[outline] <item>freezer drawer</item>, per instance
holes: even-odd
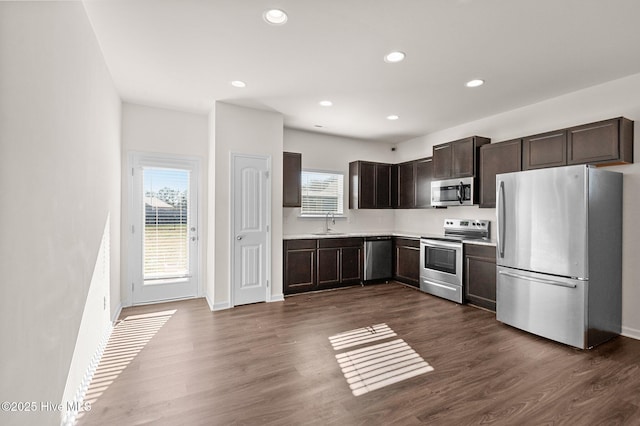
[[[566,344],[585,349],[586,345],[586,326],[587,290],[588,282],[536,273],[522,271],[498,266],[497,271],[497,294],[496,317],[499,321],[532,333]]]

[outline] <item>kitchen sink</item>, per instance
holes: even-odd
[[[313,233],[310,235],[324,236],[328,236],[333,235],[338,236],[342,235],[346,235],[346,233],[336,232],[320,232],[318,233]]]

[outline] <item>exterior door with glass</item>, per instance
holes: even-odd
[[[198,172],[198,160],[169,157],[158,157],[141,154],[132,154],[130,207],[131,235],[130,271],[132,296],[133,305],[168,300],[194,297],[198,296],[198,220],[197,216]]]

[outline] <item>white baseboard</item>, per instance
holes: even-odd
[[[114,314],[111,318],[112,325],[113,324],[115,324],[119,317],[123,308],[123,307],[122,303],[120,303],[117,308],[115,313]]]
[[[210,310],[212,311],[214,310],[214,306],[208,296],[204,295],[206,296],[204,296],[206,301],[208,305]]]
[[[279,293],[281,294],[271,295],[270,302],[280,302],[284,301],[284,297],[283,293]]]
[[[109,325],[105,331],[85,373],[72,401],[61,404],[65,408],[62,413],[61,421],[61,425],[66,426],[71,426],[75,425],[77,416],[81,407],[83,407],[84,398],[99,365],[103,354],[113,330],[113,325]]]
[[[624,326],[622,326],[622,330],[621,334],[626,337],[633,338],[633,339],[640,340],[640,330],[639,330]]]
[[[223,302],[215,303],[211,309],[213,311],[217,311],[221,310],[230,309],[231,307],[230,303],[229,301],[225,301]]]

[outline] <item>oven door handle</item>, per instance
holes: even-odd
[[[421,245],[426,246],[438,248],[450,248],[457,249],[462,247],[462,243],[458,243],[454,242],[450,243],[437,240],[421,240]]]

